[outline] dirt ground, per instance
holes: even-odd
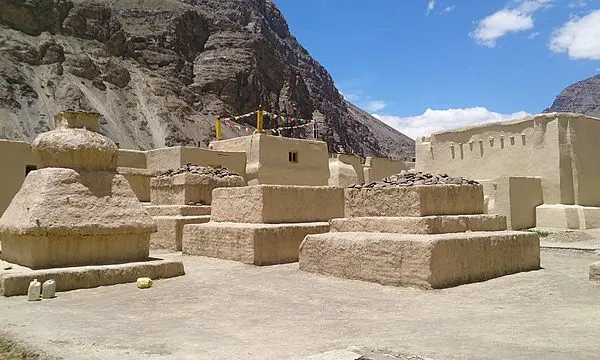
[[[0,298],[0,329],[10,336],[49,356],[72,359],[299,359],[326,351],[358,346],[395,352],[416,354],[434,359],[599,359],[600,355],[600,284],[588,280],[588,266],[599,259],[598,255],[552,251],[542,251],[542,270],[507,276],[480,283],[433,291],[389,287],[304,273],[294,264],[260,268],[227,261],[198,257],[183,257],[187,274],[183,277],[156,281],[152,288],[143,291],[130,284],[60,293],[56,299],[32,303],[24,297]]]

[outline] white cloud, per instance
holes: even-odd
[[[586,0],[578,0],[571,2],[569,5],[570,8],[580,8],[587,7],[588,5]]]
[[[523,111],[510,114],[504,114],[490,111],[483,107],[475,107],[473,108],[458,109],[436,110],[428,109],[422,114],[417,116],[407,117],[373,114],[373,116],[408,136],[414,139],[419,136],[427,136],[434,132],[443,130],[456,128],[478,124],[519,118],[530,115]]]
[[[434,10],[435,6],[435,0],[428,0],[427,9],[427,14],[428,14],[432,11]]]
[[[490,15],[479,21],[475,30],[469,35],[479,44],[489,47],[495,47],[497,39],[498,39],[509,33],[529,30],[534,28],[534,24],[533,13],[545,7],[549,6],[552,0],[518,0],[519,4],[516,8],[504,8]]]
[[[539,32],[534,32],[530,34],[527,38],[529,39],[533,39],[537,37],[542,33]]]
[[[549,7],[551,3],[554,0],[521,0],[520,3],[521,3],[517,8],[517,10],[522,12],[525,13],[532,13],[543,8]]]
[[[372,112],[377,112],[381,110],[386,107],[386,103],[384,101],[378,100],[370,100],[366,102],[364,106],[367,111]]]
[[[371,96],[365,95],[361,89],[355,88],[350,89],[338,90],[345,100],[353,103],[369,112],[377,112],[385,108],[388,104],[383,100],[374,100]]]
[[[583,17],[571,20],[566,23],[554,33],[550,41],[549,47],[553,52],[558,53],[567,52],[571,59],[575,59],[582,60],[586,59],[591,60],[600,60],[600,24],[600,8]]]
[[[496,47],[496,40],[510,32],[517,32],[532,29],[534,25],[533,19],[529,14],[525,14],[512,10],[501,10],[480,21],[476,29],[471,35],[479,44],[489,47]]]
[[[451,5],[447,6],[442,10],[446,13],[450,12],[456,9],[456,6],[454,5]]]

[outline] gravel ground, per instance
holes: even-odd
[[[49,355],[70,359],[297,359],[328,351],[356,346],[372,349],[384,349],[391,354],[413,354],[434,359],[597,359],[600,355],[600,306],[600,285],[588,280],[588,264],[600,259],[596,256],[542,252],[542,270],[518,274],[443,290],[427,291],[389,287],[304,273],[294,264],[258,268],[233,262],[197,257],[184,257],[187,274],[183,277],[156,281],[152,289],[140,290],[130,284],[60,293],[56,299],[33,303],[27,302],[25,297],[0,298],[0,328],[10,335]]]

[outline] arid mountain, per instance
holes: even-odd
[[[58,110],[67,108],[97,111],[103,115],[102,131],[126,148],[143,149],[165,146],[207,144],[214,136],[214,117],[242,114],[256,110],[261,105],[266,109],[293,116],[318,119],[322,124],[320,134],[332,150],[358,154],[413,158],[415,142],[344,100],[334,85],[331,76],[290,34],[286,21],[271,0],[94,0],[0,0],[0,138],[30,140],[37,134],[49,129],[51,116]],[[237,130],[225,127],[225,137],[242,134]],[[310,136],[313,132],[298,128],[294,136]]]
[[[560,93],[555,100],[552,106],[543,112],[570,112],[583,114],[600,118],[600,75],[597,75],[569,86]]]

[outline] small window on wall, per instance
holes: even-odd
[[[27,176],[29,172],[34,171],[32,170],[37,170],[37,166],[33,165],[26,165],[25,170],[25,175]]]
[[[208,165],[209,168],[217,169],[221,169],[223,167],[220,165]]]
[[[298,152],[296,151],[290,151],[289,154],[289,158],[288,156],[289,162],[297,163],[298,161]]]

